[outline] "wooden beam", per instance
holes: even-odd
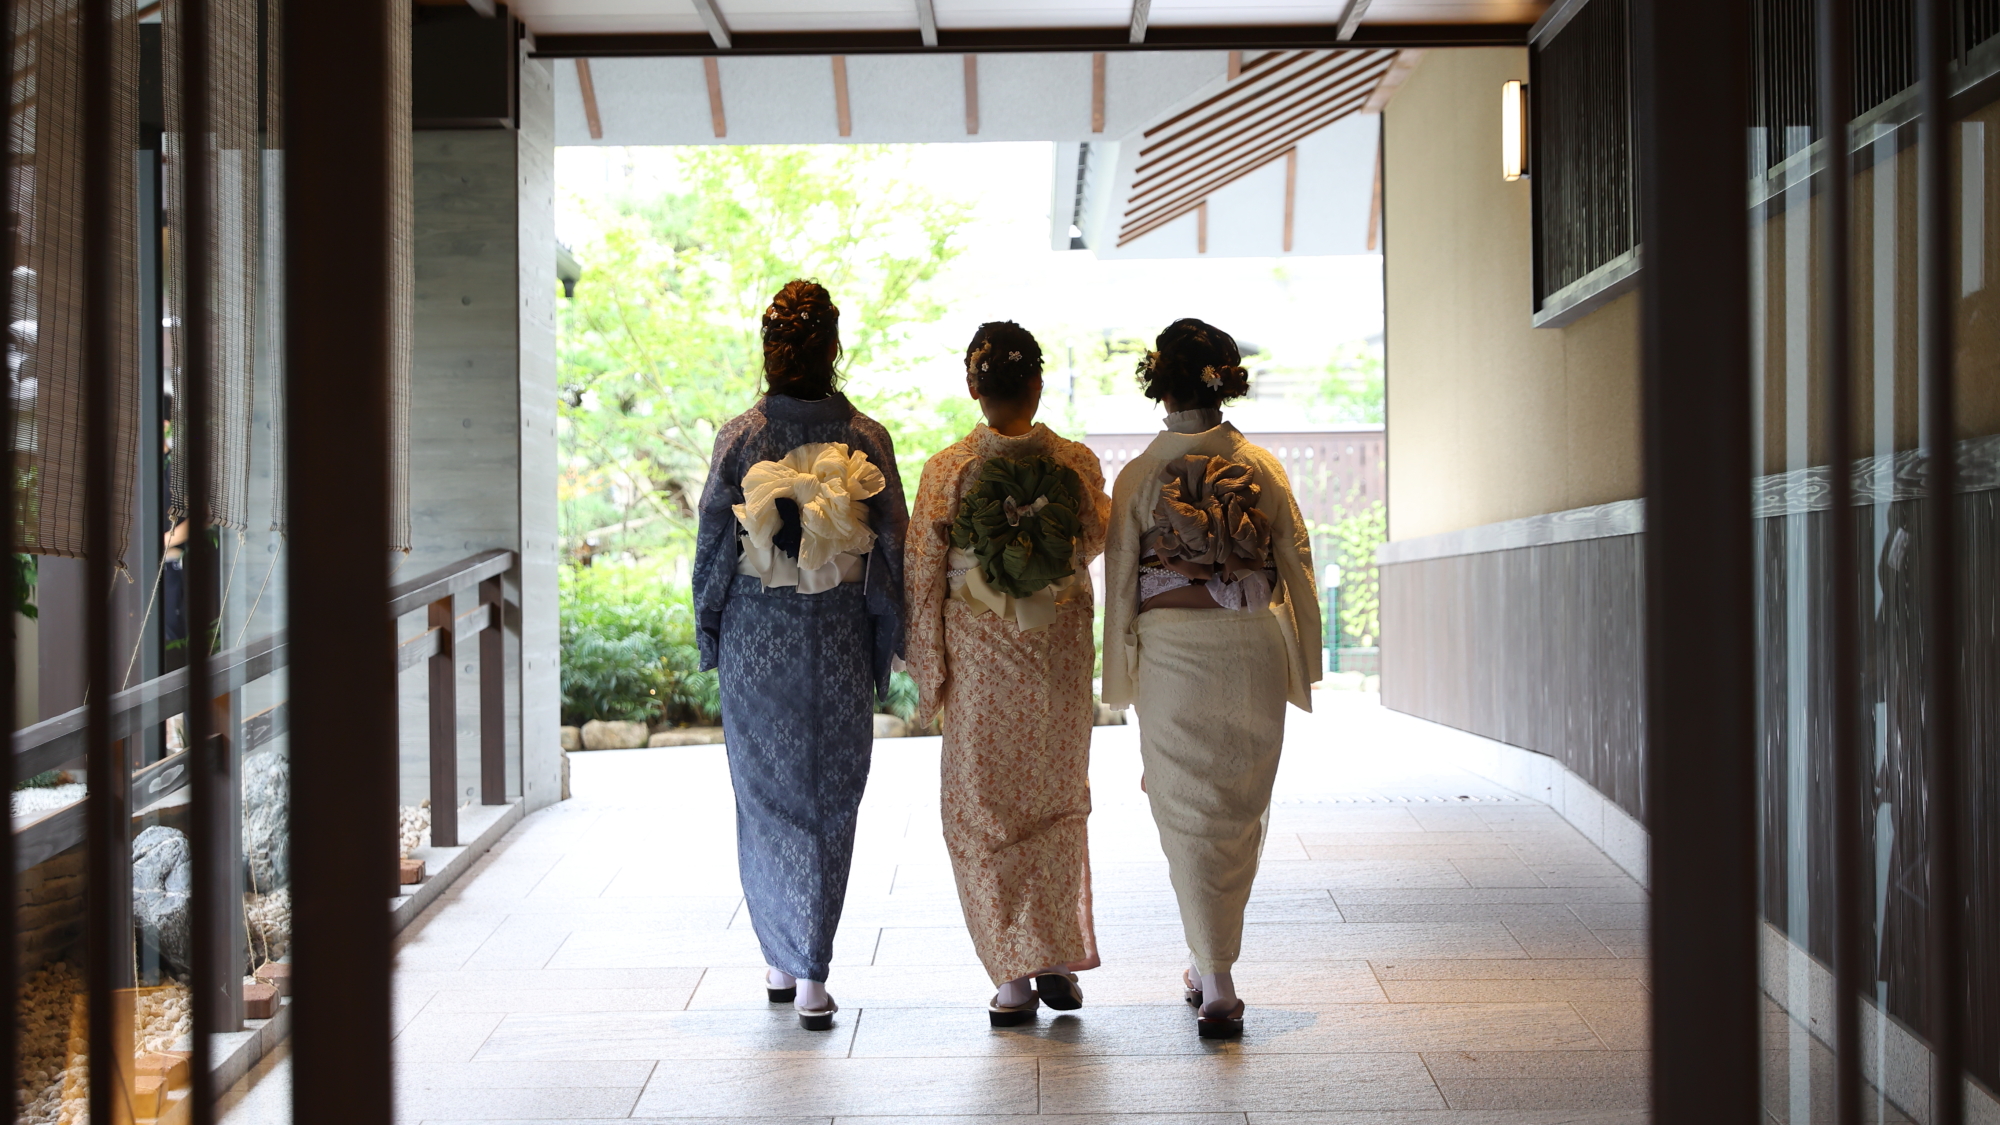
[[[717,60],[711,56],[703,59],[714,136],[718,138],[726,138],[726,122]]]
[[[1297,148],[1287,150],[1286,156],[1282,246],[1283,252],[1288,253],[1293,250],[1294,240],[1294,222],[1296,199],[1298,160]]]
[[[1117,244],[1121,246],[1172,222],[1205,204],[1209,196],[1199,193],[1212,193],[1239,180],[1276,160],[1279,154],[1272,154],[1245,168],[1214,177],[1167,203],[1159,204],[1145,214],[1136,217],[1129,215],[1123,220]]]
[[[603,134],[600,113],[595,93],[594,84],[589,59],[577,58],[575,63],[584,112],[590,137],[594,140],[602,140]]]
[[[1243,54],[1242,50],[1233,50],[1227,53],[1227,78],[1233,82],[1242,72]]]
[[[1134,44],[1143,44],[1146,39],[1151,0],[1133,0],[1129,30],[1129,43]]]
[[[1209,214],[1208,203],[1205,199],[1196,209],[1197,217],[1197,254],[1206,254],[1208,246],[1208,218]]]
[[[1092,100],[1091,127],[1093,133],[1103,133],[1105,129],[1105,108],[1107,55],[1103,52],[1095,52],[1092,57]]]
[[[851,137],[852,129],[847,71],[845,55],[834,55],[831,60],[839,137]]]
[[[732,35],[721,14],[714,4],[714,0],[691,0],[714,46],[721,49],[730,49],[732,45]]]
[[[964,57],[964,92],[966,131],[968,135],[977,135],[979,131],[979,111],[977,55],[967,53]]]
[[[1393,96],[1424,56],[1424,50],[1403,50],[1398,52],[1367,102],[1359,112],[1366,114],[1374,114],[1383,112]]]
[[[1349,0],[1338,23],[1337,39],[1344,41],[1352,40],[1370,4],[1370,0]]]
[[[1140,172],[1132,184],[1125,213],[1128,217],[1156,206],[1160,198],[1179,192],[1185,197],[1207,196],[1221,184],[1218,178],[1244,172],[1278,157],[1288,147],[1358,109],[1362,97],[1357,91],[1336,92],[1286,119],[1255,130],[1241,130],[1223,142],[1191,151],[1180,160]],[[1209,183],[1190,192],[1186,187],[1207,177]]]
[[[1238,101],[1246,95],[1241,89],[1219,93],[1144,131],[1143,137],[1149,138],[1168,131],[1181,122],[1205,111],[1219,103]],[[1307,64],[1304,73],[1323,65],[1331,65],[1333,58],[1329,55],[1316,60],[1312,52],[1292,52],[1263,76],[1268,77],[1288,67],[1298,64]],[[1153,145],[1148,145],[1142,152],[1150,151]]]
[[[1366,85],[1374,76],[1364,75],[1316,91],[1261,113],[1255,120],[1244,117],[1157,158],[1143,161],[1135,172],[1127,213],[1142,206],[1143,201],[1182,182],[1251,160],[1261,161],[1279,154],[1284,147],[1358,109],[1365,99]]]
[[[1358,67],[1340,56],[1326,54],[1318,61],[1279,82],[1237,100],[1171,134],[1161,136],[1142,147],[1138,155],[1142,176],[1145,167],[1171,157],[1190,145],[1202,143],[1254,119],[1267,120],[1313,98],[1323,95],[1327,90],[1352,84],[1357,76],[1365,76],[1370,83],[1377,77],[1373,64],[1364,61]]]
[[[938,33],[933,0],[915,0],[920,29],[921,40],[924,47],[933,48],[938,47]]]
[[[1068,51],[1201,50],[1209,51],[1250,50],[1276,51],[1525,46],[1529,24],[1403,24],[1371,23],[1358,26],[1351,40],[1339,40],[1335,24],[1151,27],[1145,44],[1130,44],[1124,27],[1074,27],[1002,29],[940,29],[936,48],[926,46],[918,30],[782,31],[731,33],[731,46],[724,50],[703,33],[599,33],[537,35],[530,58],[697,57],[721,54],[787,56],[846,54],[922,54],[936,51],[992,53],[1043,53]],[[1256,61],[1246,59],[1246,71],[1259,68]]]

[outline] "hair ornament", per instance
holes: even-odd
[[[1202,374],[1202,382],[1210,388],[1220,390],[1222,383],[1222,379],[1213,365],[1204,367]]]
[[[982,361],[979,365],[979,370],[982,372],[986,372],[990,370],[990,366],[988,362]]]
[[[1146,353],[1143,363],[1144,368],[1149,371],[1157,370],[1159,362],[1159,352],[1156,350],[1150,350]]]
[[[1008,356],[1009,361],[1016,362],[1021,361],[1023,357],[1021,351],[1011,351]]]

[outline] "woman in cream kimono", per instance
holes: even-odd
[[[1042,353],[1031,334],[1009,321],[982,325],[967,352],[967,387],[988,421],[926,463],[915,504],[908,554],[908,660],[920,690],[920,721],[943,711],[942,823],[963,909],[978,954],[998,990],[988,1009],[992,1027],[1031,1022],[1039,1005],[1071,1011],[1083,1003],[1075,972],[1099,965],[1091,917],[1086,824],[1090,809],[1088,765],[1093,716],[1093,600],[1087,565],[1102,549],[1108,504],[1096,455],[1033,421],[1041,394]]]
[[[779,293],[762,319],[768,394],[718,432],[700,510],[694,585],[701,667],[719,669],[722,717],[736,803],[740,876],[751,920],[766,959],[770,1001],[794,1002],[805,1029],[830,1030],[836,1006],[824,987],[848,880],[857,813],[871,762],[874,700],[885,690],[902,635],[902,547],[906,512],[891,441],[881,426],[857,411],[834,387],[839,313],[824,288],[796,280]]]
[[[1116,480],[1106,555],[1103,698],[1110,707],[1136,705],[1146,785],[1194,964],[1184,983],[1203,1038],[1241,1034],[1243,1009],[1230,972],[1240,952],[1244,912],[1257,870],[1282,740],[1286,702],[1310,711],[1310,686],[1320,678],[1321,628],[1308,533],[1279,462],[1222,419],[1221,405],[1249,390],[1237,345],[1229,335],[1198,320],[1184,319],[1164,330],[1139,372],[1148,396],[1165,404],[1167,431],[1124,467]]]

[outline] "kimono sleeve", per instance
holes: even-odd
[[[696,548],[692,582],[700,670],[717,668],[722,615],[739,560],[740,546],[733,506],[742,501],[739,473],[734,472],[744,427],[734,422],[717,435],[710,468],[699,504]]]
[[[957,497],[957,468],[961,461],[948,449],[929,460],[923,470],[911,520],[905,559],[905,606],[906,612],[904,658],[919,689],[918,724],[927,725],[943,704],[950,678],[942,621],[948,586],[948,533]]]

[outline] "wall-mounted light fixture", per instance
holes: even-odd
[[[1518,81],[1507,81],[1502,88],[1501,118],[1503,178],[1510,183],[1529,175],[1527,137],[1528,88],[1525,83]]]

